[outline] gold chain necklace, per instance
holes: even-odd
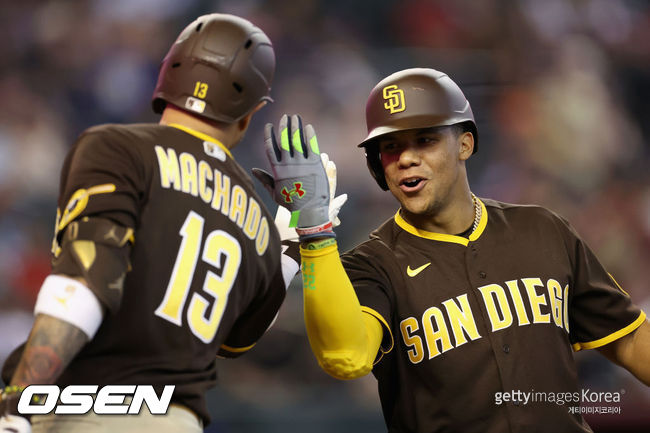
[[[473,233],[477,228],[479,224],[481,217],[482,212],[482,208],[478,199],[473,193],[471,193],[474,207],[474,221],[473,223],[471,232]]]

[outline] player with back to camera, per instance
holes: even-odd
[[[500,392],[576,393],[580,391],[572,351],[594,348],[650,385],[650,327],[645,315],[624,292],[566,220],[541,206],[511,204],[476,197],[469,188],[465,161],[478,150],[478,134],[471,107],[459,87],[446,74],[432,69],[416,68],[397,72],[380,81],[371,92],[366,107],[368,136],[359,146],[365,148],[368,168],[382,190],[389,190],[401,205],[396,215],[370,234],[370,239],[339,257],[335,236],[326,212],[328,194],[315,192],[319,200],[306,205],[282,202],[276,188],[311,178],[326,186],[322,169],[284,146],[278,146],[272,128],[266,128],[267,153],[274,173],[264,175],[275,188],[275,199],[295,214],[301,242],[305,322],[312,349],[323,369],[340,380],[361,377],[372,371],[378,381],[378,389],[387,428],[392,432],[591,432],[582,416],[555,402],[496,401]],[[313,128],[304,128],[295,116],[289,123],[290,134],[304,149],[315,136]]]
[[[237,357],[251,348],[271,324],[285,296],[286,286],[298,269],[297,246],[294,262],[281,255],[281,239],[270,215],[253,188],[251,178],[233,158],[230,150],[242,139],[255,112],[268,102],[275,66],[274,47],[264,32],[245,19],[223,13],[199,17],[182,31],[163,61],[153,99],[154,111],[162,114],[159,124],[103,125],[85,130],[68,154],[62,170],[51,275],[43,282],[35,308],[36,319],[27,342],[10,356],[3,368],[3,379],[7,384],[0,401],[0,432],[96,432],[200,432],[209,419],[204,393],[216,383],[215,356]],[[29,384],[53,384],[63,387],[72,384],[121,385],[150,384],[160,393],[164,385],[175,385],[168,416],[152,416],[144,405],[140,416],[54,415],[34,415],[30,423],[16,412],[21,391]]]

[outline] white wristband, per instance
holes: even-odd
[[[52,316],[69,323],[79,328],[92,340],[102,322],[104,313],[100,301],[90,289],[78,281],[74,279],[60,275],[49,275],[42,284],[34,310],[34,314],[42,313]]]
[[[294,277],[300,269],[300,264],[298,263],[288,255],[282,254],[281,257],[281,264],[283,277],[286,289],[288,289],[289,285]]]
[[[30,422],[25,418],[21,416],[15,415],[11,415],[8,414],[0,416],[0,431],[3,432],[31,433],[32,431]]]

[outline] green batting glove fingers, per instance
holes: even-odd
[[[330,200],[329,183],[325,168],[322,162],[313,127],[309,125],[303,127],[302,119],[297,115],[289,116],[283,115],[279,123],[280,137],[279,147],[272,124],[267,124],[265,128],[265,142],[266,152],[272,171],[272,175],[260,169],[253,169],[253,173],[271,193],[275,202],[292,212],[289,226],[306,227],[313,227],[329,222],[328,208]]]
[[[314,129],[310,124],[303,127],[302,120],[299,115],[293,115],[290,119],[292,143],[295,152],[301,153],[307,157],[311,153],[318,155],[320,154]]]
[[[320,153],[318,143],[314,129],[311,124],[309,124],[305,126],[305,137],[312,153],[319,155]]]
[[[282,149],[291,152],[289,141],[289,131],[287,126],[288,122],[288,117],[285,115],[283,115],[279,124],[280,132],[281,145]],[[271,124],[267,124],[267,127],[271,125],[271,136],[274,142],[275,140],[275,136],[273,132],[273,127]]]

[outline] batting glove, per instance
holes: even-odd
[[[326,153],[321,153],[320,156],[327,175],[329,185],[330,199],[328,211],[329,218],[332,223],[333,228],[339,226],[341,222],[338,216],[340,210],[347,200],[347,194],[335,195],[337,183],[337,173],[336,164],[330,159]],[[275,223],[280,235],[282,241],[288,241],[297,242],[299,237],[295,229],[290,227],[291,213],[283,205],[278,206],[275,218]]]
[[[300,242],[319,237],[335,237],[329,211],[331,197],[328,177],[320,153],[315,132],[311,125],[303,126],[301,118],[297,115],[290,116],[283,115],[279,123],[280,135],[280,146],[278,144],[272,123],[265,126],[265,144],[267,156],[271,165],[273,175],[263,170],[254,168],[253,173],[271,194],[276,203],[286,208],[290,213],[289,227],[296,227]]]

